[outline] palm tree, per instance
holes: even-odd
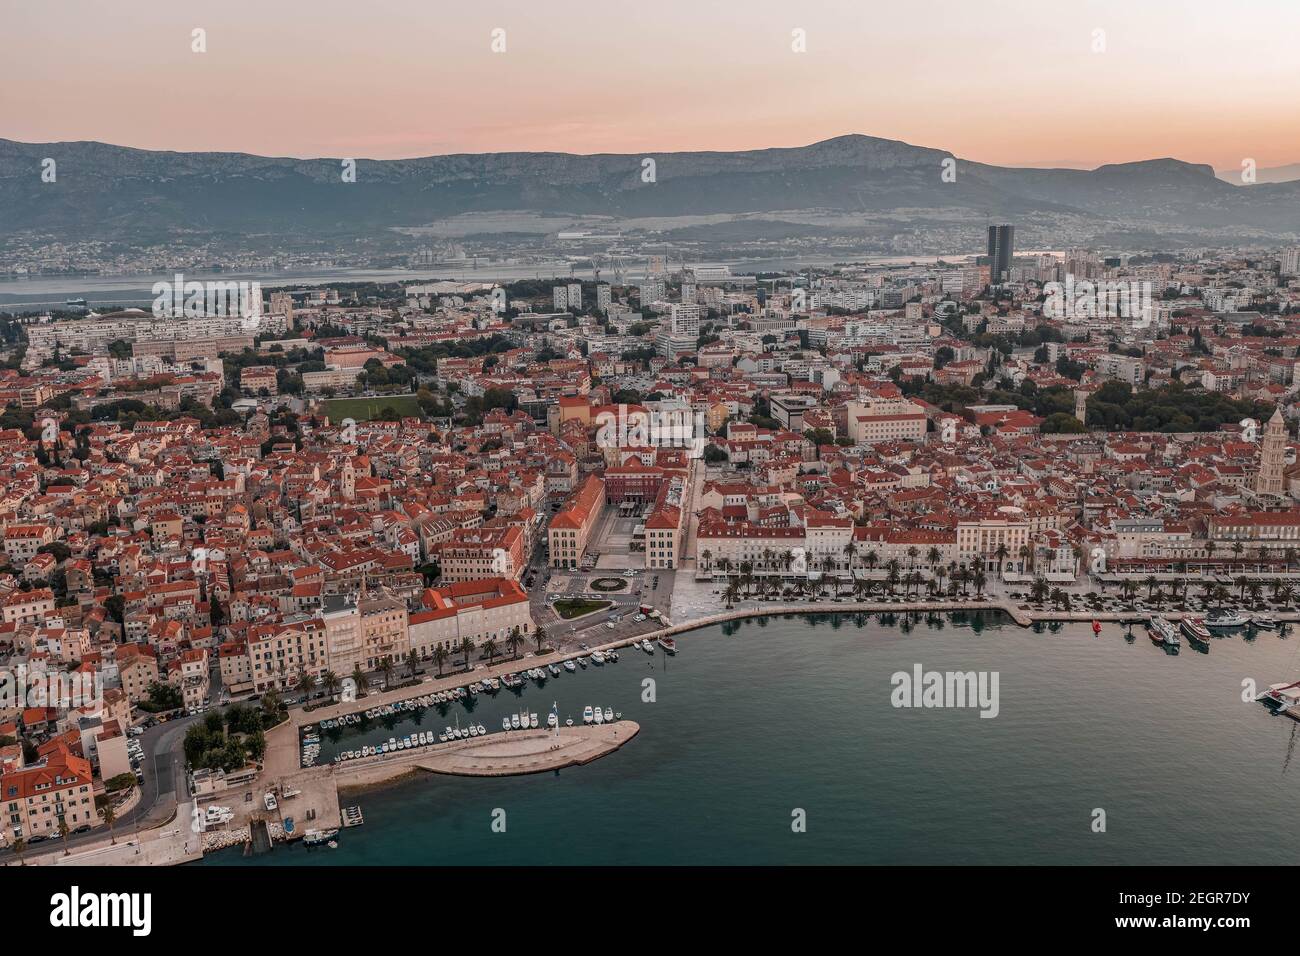
[[[982,566],[976,568],[972,577],[972,582],[975,588],[977,600],[981,599],[983,590],[987,582],[985,573]]]
[[[545,628],[541,626],[537,626],[534,630],[535,646],[536,652],[540,654],[542,651],[547,633]]]
[[[67,842],[70,829],[63,814],[58,816],[57,831],[64,845],[64,856],[70,855]]]
[[[939,589],[942,590],[943,584],[942,585],[943,580],[947,575],[947,570],[943,565],[939,564],[933,568],[932,574],[936,582]]]
[[[26,840],[21,837],[16,837],[11,846],[15,854],[18,858],[21,867],[25,865],[22,859],[22,853],[26,850],[27,846]]]
[[[1148,597],[1151,598],[1158,583],[1158,579],[1152,573],[1144,579],[1143,583],[1148,589]]]
[[[846,564],[849,569],[852,569],[854,556],[858,550],[858,547],[854,540],[850,539],[843,548],[844,553],[846,556]]]
[[[484,644],[483,649],[489,658],[489,668],[493,665],[495,656],[498,651],[497,641],[493,638],[489,638]]]
[[[729,580],[724,591],[724,597],[726,601],[728,610],[731,610],[739,596],[740,588],[737,582],[734,580]]]
[[[116,821],[116,816],[114,808],[110,799],[107,796],[100,798],[102,802],[100,806],[101,815],[104,822],[109,828],[111,838],[110,845],[115,845],[116,841],[113,832],[114,824]]]
[[[512,628],[506,642],[513,658],[518,658],[519,654],[519,646],[522,644],[523,640],[519,626],[517,625]]]
[[[864,558],[864,562],[869,570],[873,572],[879,561],[879,556],[875,550],[868,550]]]
[[[412,649],[406,656],[406,662],[410,677],[414,681],[420,660],[420,655],[416,650]]]
[[[1022,545],[1019,550],[1019,556],[1021,560],[1021,566],[1022,570],[1033,571],[1033,549],[1028,545]]]
[[[1287,547],[1283,553],[1284,563],[1287,570],[1290,570],[1294,564],[1297,556],[1297,549],[1293,547]]]
[[[443,676],[443,669],[447,661],[449,655],[445,646],[441,643],[438,643],[431,654],[436,666],[439,678]]]
[[[706,571],[711,569],[712,550],[706,548],[701,551],[700,555],[705,565],[705,569]]]
[[[936,546],[932,546],[928,549],[927,556],[927,561],[932,570],[942,561],[942,552]]]
[[[464,665],[467,671],[470,667],[469,655],[477,647],[472,637],[466,636],[461,639],[459,650],[464,654]]]
[[[1234,581],[1235,586],[1237,586],[1239,590],[1239,596],[1244,599],[1246,588],[1250,580],[1244,575],[1239,575]]]
[[[358,661],[351,675],[358,692],[361,696],[365,696],[368,683],[365,674]]]
[[[394,669],[393,662],[390,655],[386,655],[381,658],[379,668],[384,680],[384,686],[387,691],[391,686],[392,676]]]
[[[331,699],[338,689],[340,680],[336,674],[331,670],[327,670],[321,677],[321,682],[326,692],[327,697]]]
[[[1278,594],[1278,599],[1283,605],[1288,606],[1291,604],[1295,591],[1294,587],[1289,583],[1283,583],[1279,589]]]
[[[1041,604],[1047,597],[1051,588],[1045,578],[1040,576],[1035,578],[1031,586],[1031,594],[1035,603]],[[1124,582],[1127,584],[1132,584],[1132,582]]]
[[[994,552],[994,556],[998,559],[998,572],[1001,576],[1005,559],[1009,556],[1010,552],[1005,543],[999,543]]]

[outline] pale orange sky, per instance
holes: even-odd
[[[1300,71],[1293,40],[1300,35],[1300,4],[1289,0],[1049,0],[911,0],[905,3],[841,0],[716,2],[573,0],[318,0],[58,1],[0,0],[5,56],[0,59],[0,137],[35,142],[88,139],[153,149],[242,151],[268,155],[394,158],[442,153],[529,150],[628,153],[800,145],[851,132],[901,139],[992,164],[1096,164],[1169,156],[1235,170],[1247,156],[1263,167],[1300,162],[1300,119],[1294,106]],[[207,53],[191,52],[191,30],[207,32]],[[505,29],[506,52],[493,54],[491,32]],[[806,30],[806,53],[791,51],[794,29]],[[1093,52],[1095,29],[1104,31],[1105,52]]]

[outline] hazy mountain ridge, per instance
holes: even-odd
[[[1300,229],[1300,182],[1239,188],[1222,181],[1210,167],[1168,158],[1103,166],[1093,170],[1010,168],[959,160],[947,151],[861,135],[846,135],[806,146],[741,151],[582,155],[544,152],[457,154],[398,160],[357,160],[357,183],[342,183],[340,159],[302,159],[245,154],[151,151],[91,142],[28,144],[0,139],[0,233],[47,232],[111,236],[127,231],[208,230],[237,233],[356,232],[422,224],[466,212],[529,210],[579,215],[672,216],[821,208],[874,212],[963,208],[998,218],[1041,212],[1147,220],[1174,228],[1215,227],[1282,234]],[[41,183],[41,161],[46,157],[57,159],[57,183]],[[944,182],[940,174],[947,159],[957,159],[956,182]],[[654,159],[654,182],[642,182],[644,159]]]

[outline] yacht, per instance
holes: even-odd
[[[1230,628],[1244,626],[1248,621],[1248,617],[1237,610],[1219,610],[1210,611],[1205,620],[1206,626],[1212,629],[1217,628]]]
[[[571,673],[576,672],[577,667],[573,660],[569,659],[564,662],[564,669]]]
[[[1152,639],[1156,644],[1178,644],[1178,633],[1168,621],[1158,616],[1153,616],[1148,623],[1148,628]]]
[[[1270,615],[1261,613],[1253,615],[1253,623],[1257,628],[1268,629],[1274,629],[1277,625],[1276,619]]]
[[[547,723],[548,728],[555,729],[558,725],[558,718],[555,712],[553,711],[548,714]]]
[[[584,724],[591,724],[593,721],[593,708],[589,705],[585,707],[583,714],[583,720]]]
[[[605,658],[602,652],[596,651],[591,654],[591,663],[600,666],[605,664]]]
[[[648,638],[642,641],[638,646],[647,653],[652,655],[656,652],[654,646]]]
[[[518,714],[512,714],[509,718],[511,729],[520,729],[521,724]]]
[[[598,725],[603,724],[604,721],[603,712],[599,706],[598,706],[593,709],[594,717],[594,723]]]
[[[559,665],[552,663],[547,666],[550,672],[553,677],[559,677],[561,672]]]
[[[1208,643],[1211,639],[1212,635],[1200,619],[1192,617],[1184,617],[1181,621],[1181,628],[1184,634],[1192,640],[1202,643]]]
[[[470,724],[468,731],[470,737],[478,737],[478,730],[476,725]]]
[[[607,707],[604,710],[604,718],[605,722],[613,722],[614,716],[612,709],[613,708]]]

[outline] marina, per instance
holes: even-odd
[[[366,828],[329,853],[305,854],[293,846],[259,857],[212,853],[213,864],[440,862],[451,864],[749,864],[906,862],[922,856],[940,863],[1288,863],[1300,852],[1287,785],[1300,722],[1274,719],[1269,707],[1243,705],[1240,681],[1249,675],[1261,688],[1300,677],[1300,648],[1276,631],[1217,633],[1210,653],[1172,655],[1110,620],[1094,635],[1090,620],[1023,630],[998,613],[915,614],[897,613],[772,617],[714,625],[677,638],[688,653],[587,670],[581,680],[526,687],[518,699],[479,699],[475,719],[494,729],[508,713],[558,711],[561,729],[606,733],[639,724],[635,745],[576,769],[499,779],[427,774],[343,802],[364,804]],[[1003,700],[997,720],[980,720],[973,710],[898,711],[889,704],[890,675],[918,662],[1000,672]],[[1145,795],[1176,791],[1194,805],[1215,805],[1214,816],[1169,814]],[[484,807],[508,807],[515,840],[495,839],[484,824]],[[1088,813],[1104,805],[1116,826],[1104,840],[1088,830]],[[471,749],[552,733],[544,728],[463,742]],[[773,734],[770,717],[775,712],[801,715],[801,734]],[[1154,684],[1174,688],[1186,707],[1157,707],[1149,691]],[[810,829],[790,839],[790,807],[808,808]],[[747,813],[717,814],[717,793],[724,788]],[[430,760],[430,750],[417,750],[383,759],[416,766]],[[366,777],[359,761],[337,770],[341,787]],[[658,703],[641,700],[642,677],[659,680]],[[613,709],[615,723],[595,726],[596,704]],[[1190,761],[1214,773],[1187,773]],[[671,807],[671,826],[661,823],[664,807]],[[493,759],[542,760],[542,754]]]

